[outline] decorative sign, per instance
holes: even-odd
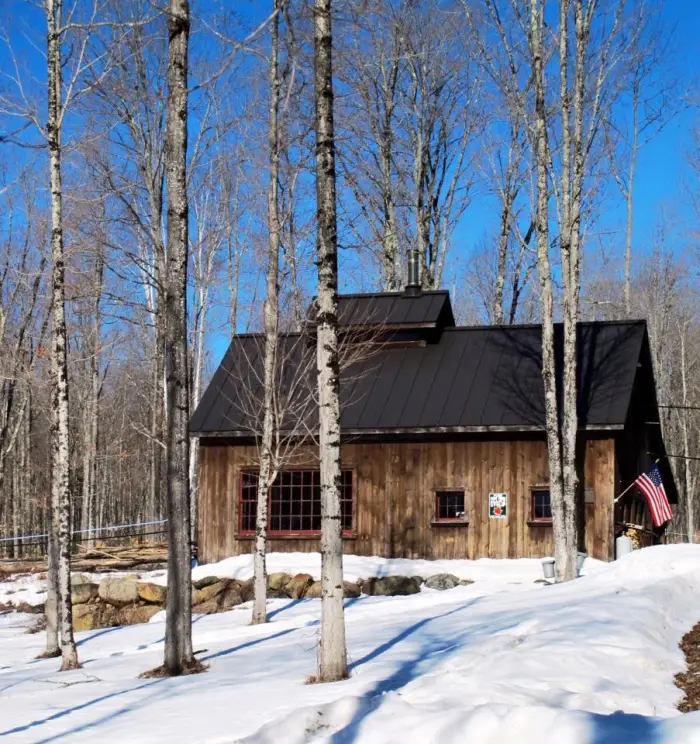
[[[507,493],[489,493],[489,517],[495,519],[503,519],[507,518]]]

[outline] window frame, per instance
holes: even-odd
[[[553,521],[552,516],[548,517],[537,517],[535,514],[535,494],[541,492],[545,491],[549,493],[550,512],[551,514],[551,492],[549,484],[539,484],[529,486],[530,502],[530,514],[528,524],[536,526],[551,526]]]
[[[243,524],[244,514],[243,507],[244,477],[251,474],[259,475],[259,468],[251,467],[242,467],[238,474],[238,489],[236,501],[237,516],[236,521],[236,536],[242,538],[255,538],[255,529],[245,529]],[[299,538],[320,538],[322,529],[314,530],[274,530],[270,528],[270,521],[272,497],[272,486],[268,490],[268,525],[267,536],[272,539]],[[357,477],[354,467],[344,465],[341,469],[341,477],[344,472],[349,472],[351,482],[350,486],[351,494],[350,502],[351,506],[351,529],[342,529],[342,538],[355,538],[356,515]],[[277,479],[283,473],[320,472],[319,467],[291,467],[278,470]]]
[[[466,496],[466,489],[457,487],[434,488],[434,506],[433,517],[430,523],[434,526],[450,525],[455,526],[468,524]],[[463,501],[463,517],[440,517],[440,498],[443,494],[447,495],[452,494],[461,494]]]

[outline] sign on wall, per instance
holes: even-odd
[[[496,519],[505,519],[507,516],[507,493],[489,493],[489,517]]]

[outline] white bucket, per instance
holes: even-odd
[[[616,539],[615,546],[615,555],[616,559],[620,559],[623,556],[628,554],[632,552],[633,548],[633,544],[631,539],[625,535],[621,535]]]
[[[542,560],[543,575],[545,579],[551,579],[555,578],[555,560],[552,558],[547,558]]]

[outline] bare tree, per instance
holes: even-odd
[[[340,465],[340,419],[337,296],[338,271],[337,266],[337,241],[335,147],[333,105],[331,0],[314,0],[314,56],[315,78],[318,281],[318,294],[316,302],[321,504],[322,612],[318,662],[318,681],[328,682],[346,678],[348,674],[343,597],[342,525],[340,499],[341,474]]]
[[[689,327],[692,319],[685,313],[678,321],[678,332],[680,347],[680,359],[681,397],[680,404],[683,408],[678,408],[682,436],[684,500],[687,537],[688,542],[694,543],[696,526],[694,502],[697,485],[697,468],[693,467],[693,455],[690,448],[692,419],[694,413],[689,392],[689,383],[691,363],[689,359]]]
[[[266,294],[264,306],[264,327],[265,335],[263,388],[264,392],[263,409],[264,413],[260,453],[256,519],[256,534],[254,554],[254,603],[252,617],[253,624],[265,623],[267,619],[266,612],[267,578],[266,561],[268,494],[271,481],[273,459],[272,452],[274,431],[275,359],[277,347],[279,311],[279,262],[280,240],[279,189],[280,143],[279,128],[279,110],[281,85],[279,63],[279,38],[280,16],[283,0],[274,0],[273,9],[275,13],[271,23],[271,46],[269,66],[270,87],[269,126],[268,247],[266,261]]]
[[[404,47],[401,11],[386,3],[378,3],[372,7],[363,2],[353,2],[349,7],[352,23],[351,39],[341,49],[340,79],[353,90],[354,95],[346,97],[342,121],[347,132],[338,154],[343,166],[343,178],[349,185],[361,219],[351,216],[347,224],[363,243],[367,242],[378,255],[382,273],[382,284],[386,290],[395,291],[401,288],[403,277],[401,243],[407,241],[408,235],[401,215],[408,199],[407,188],[399,173],[400,145],[401,89],[405,81]],[[360,225],[369,231],[367,238],[362,238]]]
[[[46,0],[47,36],[47,73],[48,113],[46,130],[50,161],[50,180],[52,227],[51,238],[52,272],[51,315],[52,319],[51,390],[52,427],[51,436],[52,465],[51,470],[53,519],[58,539],[58,571],[62,665],[61,671],[80,667],[73,634],[70,574],[71,528],[71,507],[68,378],[67,353],[67,335],[65,313],[65,268],[61,171],[61,123],[65,111],[62,99],[61,21],[62,0]]]
[[[536,264],[532,242],[535,230],[532,179],[532,140],[528,124],[533,82],[530,59],[520,44],[516,43],[509,28],[518,22],[497,0],[485,0],[482,8],[463,0],[462,5],[468,21],[470,34],[478,52],[478,60],[485,82],[484,102],[492,105],[483,152],[486,158],[486,179],[498,199],[500,216],[496,247],[495,273],[492,290],[484,298],[492,322],[498,324],[515,322],[521,300],[527,289]]]
[[[626,219],[624,257],[624,293],[625,313],[629,317],[632,310],[631,290],[632,286],[633,218],[634,190],[639,152],[662,131],[683,106],[683,100],[671,71],[673,36],[659,19],[658,8],[653,0],[640,0],[633,11],[633,19],[626,57],[620,74],[621,100],[615,116],[606,116],[605,129],[610,150],[611,166],[614,179],[625,202]]]
[[[121,3],[111,3],[105,8],[110,24],[102,29],[103,45],[110,48],[117,74],[101,79],[93,87],[90,109],[109,134],[110,147],[94,150],[90,162],[101,181],[101,187],[112,201],[116,225],[124,234],[124,242],[130,246],[123,254],[126,264],[118,270],[142,289],[146,324],[152,331],[151,341],[152,383],[148,407],[152,415],[148,431],[150,455],[149,490],[149,516],[154,519],[162,512],[163,466],[166,395],[164,359],[165,327],[166,228],[165,209],[165,120],[166,40],[157,20],[144,23],[150,12],[150,4],[137,0]],[[124,27],[125,33],[114,33]]]
[[[187,338],[188,207],[187,183],[188,65],[188,48],[190,28],[190,14],[188,0],[170,0],[168,11],[168,89],[166,130],[167,232],[167,272],[165,300],[166,318],[166,375],[169,405],[166,442],[168,536],[168,589],[163,673],[173,675],[201,671],[204,667],[194,658],[191,633],[191,540],[188,473],[189,461],[189,396]]]
[[[473,62],[474,53],[471,43],[459,43],[452,13],[439,12],[431,4],[411,3],[401,31],[404,39],[408,79],[403,95],[408,121],[406,127],[406,147],[409,153],[412,192],[411,203],[415,226],[415,245],[421,257],[421,286],[431,290],[441,286],[450,238],[455,225],[469,204],[469,192],[472,182],[470,148],[481,119],[477,103],[480,86],[479,70]]]
[[[531,4],[527,38],[532,67],[535,102],[531,131],[535,149],[537,206],[536,217],[542,322],[542,363],[555,555],[559,580],[576,577],[576,553],[580,537],[578,464],[577,367],[577,327],[579,315],[580,274],[581,253],[585,220],[591,203],[587,202],[586,183],[594,165],[592,151],[601,127],[602,115],[612,104],[609,79],[620,61],[619,33],[623,2],[605,9],[581,0],[560,0],[557,26],[554,31],[544,23],[544,3],[536,1]],[[560,399],[558,395],[554,350],[554,311],[552,267],[550,261],[550,189],[554,199],[557,230],[554,242],[558,244],[563,290],[562,303],[563,325],[563,362]],[[555,60],[559,83],[557,93],[546,71],[550,60]]]
[[[14,117],[20,117],[34,125],[49,153],[52,276],[51,283],[51,440],[51,505],[47,609],[47,653],[52,656],[56,651],[55,628],[55,608],[58,603],[61,640],[62,670],[79,667],[72,629],[72,612],[70,578],[71,486],[70,479],[68,345],[66,322],[64,228],[62,172],[63,143],[62,138],[65,117],[71,107],[88,89],[83,83],[86,76],[99,66],[101,75],[105,75],[106,63],[89,58],[88,44],[97,9],[96,4],[86,4],[87,18],[85,23],[76,22],[76,4],[71,9],[72,22],[64,23],[62,0],[45,0],[44,8],[47,25],[46,44],[47,83],[46,87],[47,117],[45,126],[39,119],[36,105],[31,102],[13,50],[9,47],[12,64],[8,77],[16,88],[16,96],[0,95],[0,111]],[[69,54],[63,54],[66,35],[74,34]]]
[[[94,530],[96,525],[97,481],[97,462],[99,445],[100,421],[100,401],[103,384],[103,378],[100,371],[100,364],[102,333],[102,313],[101,306],[104,289],[104,240],[94,247],[92,259],[92,273],[89,291],[91,295],[90,309],[91,321],[88,342],[85,349],[89,368],[88,373],[89,380],[83,415],[82,492],[82,510],[81,527],[85,530]],[[93,532],[88,532],[86,541],[88,549],[94,547],[95,537]],[[102,205],[104,222],[104,199]],[[99,241],[99,235],[94,238]]]
[[[531,7],[529,42],[532,58],[532,72],[534,83],[535,106],[534,111],[534,137],[537,178],[537,194],[536,217],[538,265],[542,319],[542,370],[545,400],[545,421],[547,437],[550,490],[552,504],[555,557],[560,578],[571,578],[572,566],[571,544],[575,530],[573,509],[565,513],[563,486],[561,475],[562,461],[554,352],[553,298],[552,277],[549,253],[549,217],[548,154],[545,68],[544,19],[544,3],[533,0]]]

